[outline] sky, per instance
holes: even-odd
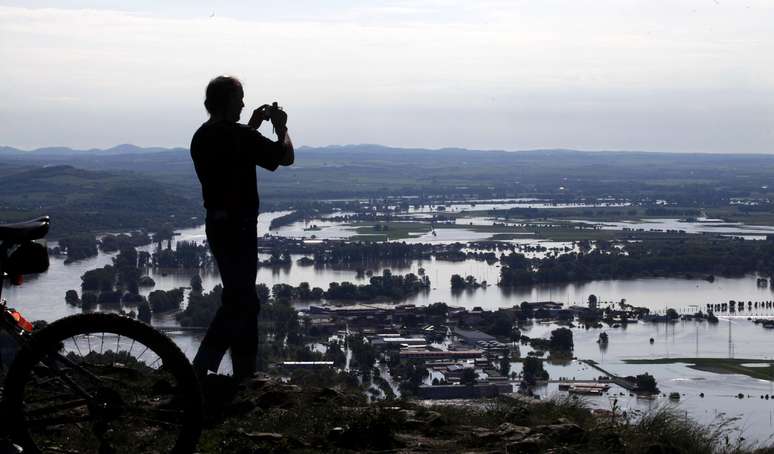
[[[286,109],[294,144],[313,146],[368,143],[400,147],[496,149],[513,150],[547,148],[685,152],[774,153],[774,0],[385,0],[271,1],[134,0],[0,1],[0,144],[27,149],[46,146],[105,148],[126,142],[142,146],[187,147],[196,128],[208,118],[203,107],[204,87],[217,74],[238,76],[245,86],[245,123],[252,109],[275,100]]]

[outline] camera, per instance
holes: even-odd
[[[264,111],[264,120],[268,122],[271,118],[272,113],[277,110],[282,110],[282,107],[277,105],[279,104],[275,101],[270,105],[267,104],[267,108]]]

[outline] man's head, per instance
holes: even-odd
[[[229,76],[218,76],[210,81],[206,89],[206,98],[204,102],[205,107],[211,117],[218,118],[227,121],[237,122],[244,106],[242,84],[237,78]]]

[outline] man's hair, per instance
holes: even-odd
[[[232,93],[242,86],[240,81],[236,77],[222,75],[215,78],[210,81],[207,86],[204,104],[208,113],[211,114],[221,111],[226,107],[231,97]]]

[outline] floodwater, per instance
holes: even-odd
[[[606,328],[610,338],[608,349],[602,351],[595,341],[602,330],[573,328],[577,358],[594,360],[607,370],[620,375],[638,374],[646,371],[656,376],[663,393],[681,392],[679,408],[699,421],[710,422],[719,416],[741,416],[738,424],[748,439],[765,441],[774,428],[774,401],[759,398],[764,394],[774,394],[771,382],[738,375],[722,375],[693,370],[682,364],[643,365],[627,364],[622,360],[634,358],[736,357],[741,358],[771,358],[774,354],[770,347],[774,336],[774,330],[766,330],[742,317],[722,319],[718,325],[682,321],[670,326],[642,323],[622,328]],[[407,303],[425,305],[440,301],[455,306],[495,309],[517,305],[524,301],[555,301],[568,304],[583,304],[592,293],[602,302],[617,302],[625,298],[627,303],[661,312],[670,306],[686,313],[703,309],[707,303],[774,300],[774,290],[757,287],[755,275],[730,279],[718,278],[712,283],[701,280],[666,278],[597,281],[506,290],[496,286],[499,274],[499,265],[473,260],[450,262],[432,259],[398,264],[383,264],[367,267],[377,273],[388,267],[395,273],[418,273],[421,267],[432,282],[432,290],[408,299]],[[3,296],[29,319],[53,320],[81,311],[64,303],[65,290],[80,288],[80,277],[85,271],[110,264],[113,254],[100,253],[95,257],[65,265],[62,259],[52,257],[49,272],[30,277],[22,287],[4,287]],[[259,268],[257,281],[271,286],[277,283],[297,284],[304,282],[327,289],[330,281],[366,283],[368,279],[357,279],[355,270],[297,266],[294,261],[302,256],[294,254],[292,267],[284,268]],[[174,329],[176,323],[173,314],[154,315],[153,325],[173,328],[168,333],[190,358],[195,354],[203,333]],[[156,282],[155,290],[188,286],[194,271],[170,271],[150,270],[149,274]],[[594,378],[602,374],[582,363],[574,362],[568,365],[546,365],[552,377]],[[473,275],[479,282],[488,281],[489,287],[455,294],[449,289],[452,274]],[[620,407],[643,410],[669,401],[665,397],[652,401],[637,399],[627,394],[615,396]],[[471,232],[463,229],[436,229],[441,241],[469,241]],[[175,240],[203,241],[205,236],[203,227],[181,230]],[[574,247],[572,243],[521,239],[516,244],[554,248]],[[546,337],[555,326],[536,324],[523,333],[531,337]],[[207,290],[220,283],[219,276],[212,272],[202,272],[203,285]],[[265,213],[259,219],[259,233],[267,233],[270,219],[283,213]],[[612,396],[589,398],[597,406],[610,409]],[[295,234],[299,227],[295,224],[278,229],[277,234]],[[739,314],[745,316],[774,315],[756,309]],[[556,392],[555,384],[540,390],[545,395]],[[738,399],[734,396],[741,391],[751,398]],[[221,370],[231,370],[227,358]],[[513,363],[512,371],[519,371],[520,363]],[[146,295],[153,289],[142,289]],[[541,251],[529,254],[546,254]]]
[[[774,333],[754,324],[744,318],[721,318],[716,326],[705,322],[682,321],[671,325],[640,323],[623,328],[588,329],[574,327],[573,332],[576,358],[595,360],[604,369],[619,376],[636,375],[648,372],[656,377],[661,394],[654,400],[641,399],[614,385],[606,396],[585,397],[593,406],[610,410],[615,398],[620,409],[644,411],[662,405],[675,405],[689,416],[703,423],[719,422],[719,418],[739,418],[734,424],[741,436],[764,444],[774,432],[774,398],[767,400],[761,396],[774,397],[774,382],[735,374],[719,374],[691,369],[686,363],[661,364],[628,364],[623,360],[641,358],[647,359],[672,358],[729,358],[774,359],[774,352],[770,348]],[[566,366],[545,364],[552,379],[564,378],[594,379],[603,373],[577,360]],[[556,325],[535,324],[523,333],[531,337],[548,337],[551,330],[556,329]],[[539,394],[546,396],[558,393],[558,385],[550,384],[537,390]],[[605,350],[595,342],[602,330],[608,333],[609,343]],[[668,395],[674,392],[680,393],[679,405],[670,401]],[[512,371],[521,371],[521,363],[512,363]],[[522,346],[522,356],[530,348]],[[740,393],[745,395],[741,400],[736,396]],[[655,339],[650,345],[649,338]]]
[[[628,202],[609,202],[587,203],[560,203],[537,199],[527,199],[497,200],[482,200],[459,203],[455,202],[444,205],[427,205],[418,207],[411,206],[408,210],[409,213],[420,213],[443,212],[459,213],[465,211],[477,211],[500,210],[515,208],[532,208],[541,209],[564,208],[585,208],[608,207],[624,207],[632,205]]]
[[[626,229],[652,231],[683,231],[690,234],[705,233],[723,234],[737,236],[747,239],[765,239],[766,234],[774,234],[774,226],[750,225],[742,223],[726,222],[719,219],[698,218],[694,221],[690,221],[678,219],[658,218],[659,219],[636,220],[628,220],[617,222],[596,222],[584,220],[572,220],[571,222],[594,225],[603,230],[619,230]]]

